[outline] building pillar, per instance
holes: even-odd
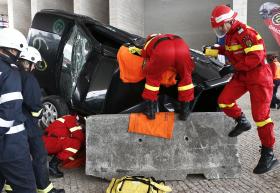
[[[233,1],[233,10],[237,12],[238,12],[238,14],[237,19],[242,22],[246,24],[247,22],[247,8],[248,0],[240,0],[236,1]]]
[[[74,13],[75,13],[88,16],[96,20],[106,24],[109,24],[109,0],[74,0]]]
[[[30,27],[31,23],[31,4],[30,0],[19,0],[21,1],[15,0],[9,0],[7,1],[8,7],[8,12],[9,26],[19,30],[20,31],[25,35],[27,35],[29,27]]]
[[[135,34],[142,36],[144,35],[144,0],[109,0],[109,5],[110,25],[111,25],[129,32]]]
[[[73,0],[31,0],[31,13],[32,19],[36,13],[37,12],[43,9],[58,9],[71,12],[73,13]]]

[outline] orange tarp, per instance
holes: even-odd
[[[171,139],[173,135],[174,121],[174,112],[158,112],[160,113],[156,113],[156,117],[155,120],[150,120],[142,113],[133,113],[130,115],[128,132],[136,133],[141,134],[147,135],[164,138]]]
[[[121,46],[117,54],[117,59],[119,64],[120,72],[120,76],[121,80],[125,83],[136,83],[144,79],[145,78],[142,67],[143,62],[143,58],[137,55],[131,54],[129,51],[128,47],[124,46]],[[175,85],[177,81],[176,78],[176,72],[175,68],[171,67],[167,70],[167,71],[163,73],[161,83],[162,85],[169,86]]]

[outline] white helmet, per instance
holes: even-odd
[[[25,36],[19,31],[15,29],[11,28],[5,28],[0,30],[0,47],[11,48],[15,49],[19,51],[22,51],[26,49],[28,45]]]
[[[24,59],[36,64],[38,62],[42,61],[41,55],[37,49],[33,47],[29,46],[28,45],[27,49],[23,50],[20,55],[19,57],[20,59]]]

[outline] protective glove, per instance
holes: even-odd
[[[157,101],[146,100],[145,102],[145,106],[143,112],[147,117],[147,118],[153,120],[151,119],[155,119],[155,114],[157,111]]]
[[[206,45],[202,46],[202,52],[207,56],[213,57],[217,57],[219,52],[218,48],[217,50],[218,45]]]
[[[185,121],[189,115],[190,113],[190,103],[188,102],[180,102],[179,107],[179,119],[183,121]]]
[[[219,72],[220,76],[222,77],[226,76],[226,75],[234,72],[234,69],[232,65],[227,65],[223,67]]]

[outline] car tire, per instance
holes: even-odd
[[[52,96],[43,97],[43,101],[42,102],[43,108],[42,117],[40,120],[40,126],[44,128],[45,128],[56,119],[64,115],[70,114],[69,113],[69,109],[65,101],[65,100],[60,97],[55,95],[50,95]]]

